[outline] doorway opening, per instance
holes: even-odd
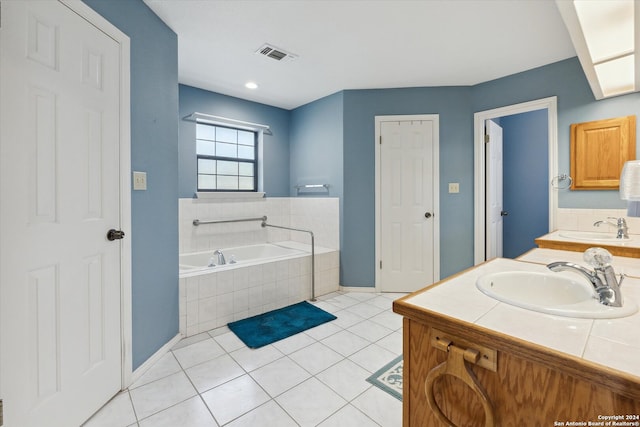
[[[547,183],[548,187],[548,232],[556,228],[557,192],[550,189],[551,178],[557,175],[557,97],[551,97],[533,101],[480,112],[474,114],[474,180],[475,184],[474,201],[474,263],[478,264],[490,258],[490,254],[487,251],[487,241],[492,237],[489,235],[491,227],[488,223],[487,206],[490,202],[491,195],[487,193],[487,162],[485,136],[485,123],[489,120],[499,121],[500,117],[512,116],[541,110],[545,110],[547,114],[548,154],[547,153],[548,171]],[[504,176],[503,180],[509,180],[509,176]],[[508,215],[508,210],[501,213]]]

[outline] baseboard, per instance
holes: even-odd
[[[339,285],[339,290],[345,292],[354,292],[371,293],[375,293],[376,291],[375,287],[351,287]]]
[[[143,375],[157,362],[166,354],[168,353],[173,346],[184,337],[179,333],[164,345],[135,370],[130,377],[130,383],[125,386],[128,387],[135,382]]]

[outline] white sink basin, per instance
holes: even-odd
[[[618,239],[616,234],[596,232],[576,231],[564,231],[559,233],[559,236],[565,238],[578,240],[597,241],[617,241],[622,242],[629,241],[629,239]]]
[[[586,280],[577,275],[570,277],[568,273],[539,272],[519,271],[508,271],[488,274],[480,277],[476,283],[476,287],[485,294],[497,300],[505,303],[534,311],[568,317],[583,318],[616,318],[628,316],[637,312],[638,308],[634,301],[626,299],[622,307],[610,307],[599,303],[592,287]]]

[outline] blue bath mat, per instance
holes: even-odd
[[[332,320],[337,319],[335,316],[305,301],[303,302],[241,320],[229,323],[228,326],[249,348],[258,348],[272,343]]]

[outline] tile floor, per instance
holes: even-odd
[[[207,427],[223,426],[236,427],[341,426],[350,427],[401,426],[402,403],[365,380],[371,374],[402,353],[402,318],[391,310],[392,301],[403,294],[347,293],[339,292],[320,297],[316,305],[337,316],[336,320],[256,350],[248,349],[226,326],[182,340],[128,389],[120,393],[86,423],[84,427],[158,427],[162,426]]]

